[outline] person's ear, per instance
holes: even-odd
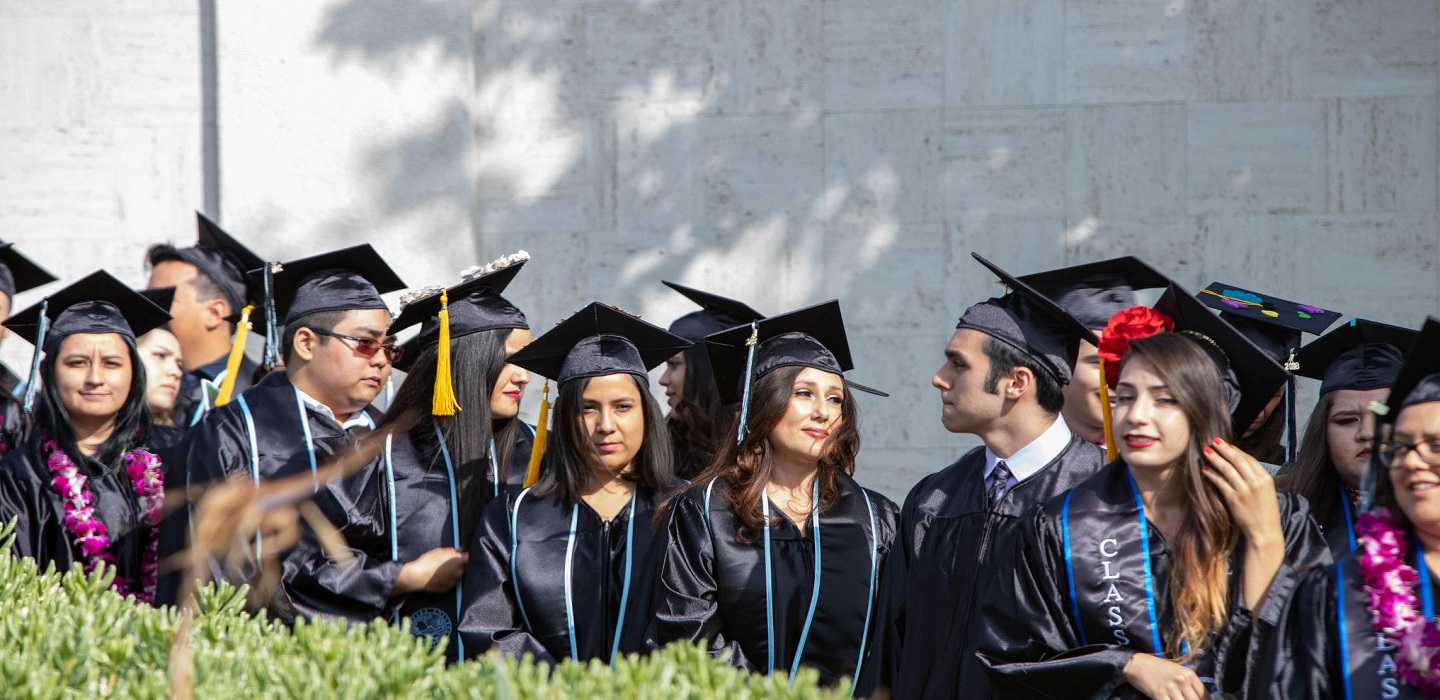
[[[1012,400],[1016,400],[1020,398],[1026,393],[1032,390],[1035,382],[1035,376],[1029,368],[1017,365],[1012,371],[1009,378],[1009,385],[1005,392],[1005,398]]]
[[[301,327],[295,331],[292,347],[294,356],[307,362],[313,360],[317,352],[321,337],[308,327]]]
[[[225,299],[217,297],[206,302],[202,305],[203,315],[203,323],[206,331],[213,331],[225,323],[227,318],[230,314],[229,304]]]

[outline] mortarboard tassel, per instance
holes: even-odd
[[[240,365],[244,355],[245,342],[251,327],[249,317],[254,309],[254,305],[247,305],[242,311],[241,317],[235,331],[235,338],[226,364],[225,375],[215,400],[215,407],[226,405],[231,399]]]
[[[432,416],[453,416],[458,411],[462,410],[456,399],[453,386],[451,367],[451,355],[450,328],[448,310],[448,290],[441,289],[441,309],[438,315],[439,325],[439,333],[436,375],[432,403]]]
[[[1107,461],[1114,461],[1118,455],[1118,451],[1115,440],[1113,428],[1113,421],[1105,370],[1105,362],[1102,356],[1099,360],[1100,388],[1100,400],[1102,404],[1102,412],[1103,430]]]
[[[528,488],[534,485],[539,479],[540,465],[545,449],[548,432],[549,405],[548,396],[548,379],[546,379],[542,389],[542,401],[537,422],[535,436],[523,486]]]
[[[31,415],[39,382],[39,366],[49,324],[48,315],[48,297],[41,302],[36,340],[27,384],[25,390],[22,405],[23,414]]]
[[[751,397],[751,384],[755,351],[758,340],[758,321],[752,321],[750,325],[752,332],[746,342],[748,348],[743,383],[743,391],[737,431],[737,445],[741,443],[747,434],[748,411]]]
[[[276,261],[263,266],[262,276],[263,282],[265,326],[266,332],[262,363],[263,368],[268,372],[273,370],[279,362],[280,341],[277,314],[275,306],[273,274],[283,270],[283,266]]]

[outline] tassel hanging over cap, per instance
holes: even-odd
[[[548,396],[549,386],[547,378],[542,389],[542,400],[537,421],[535,436],[524,482],[524,487],[528,488],[532,486],[538,481],[540,473],[540,466],[545,449],[548,432],[549,405]]]
[[[274,286],[273,275],[277,272],[283,271],[283,266],[277,262],[273,262],[264,266],[262,275],[263,283],[264,302],[265,342],[262,363],[265,372],[273,371],[278,364],[281,341],[274,296]]]
[[[247,305],[243,310],[235,331],[235,338],[226,364],[225,375],[215,400],[215,407],[226,405],[231,400],[240,366],[243,359],[246,339],[251,328],[249,320],[250,315],[254,309],[254,305]]]
[[[27,385],[26,384],[22,405],[23,414],[31,415],[39,382],[39,367],[49,325],[48,312],[48,299],[42,300],[38,323],[38,328]]]
[[[1108,386],[1105,369],[1105,362],[1103,356],[1099,358],[1100,390],[1100,400],[1102,408],[1103,433],[1104,437],[1107,461],[1114,461],[1118,456],[1118,450],[1115,440],[1113,426],[1113,421]]]
[[[453,416],[461,409],[455,396],[452,378],[450,330],[448,307],[448,290],[442,290],[440,294],[441,302],[441,309],[438,315],[439,329],[436,375],[432,404],[432,416]]]

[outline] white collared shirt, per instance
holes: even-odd
[[[327,406],[297,387],[294,388],[307,408],[338,422],[332,410]],[[357,427],[363,427],[373,430],[375,425],[369,414],[363,410],[358,411],[347,420],[340,424],[342,428],[347,431]]]
[[[1035,439],[1008,458],[1003,459],[1011,474],[1007,489],[1011,488],[1038,472],[1057,457],[1069,444],[1073,434],[1062,416],[1057,415],[1055,422]],[[1003,460],[986,446],[984,475],[987,482],[996,464]]]

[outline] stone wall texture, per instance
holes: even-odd
[[[1440,5],[1433,0],[443,0],[0,0],[0,232],[67,279],[103,266],[138,284],[147,244],[193,237],[193,210],[205,209],[266,257],[283,260],[367,240],[414,285],[442,282],[463,268],[523,247],[535,257],[511,293],[539,330],[593,298],[616,304],[663,325],[693,307],[658,283],[663,277],[737,297],[770,314],[837,297],[845,308],[860,381],[889,389],[892,399],[862,398],[864,448],[859,478],[894,497],[977,443],[943,431],[930,379],[959,313],[1000,289],[969,256],[975,250],[1019,274],[1123,254],[1138,254],[1193,289],[1220,280],[1356,315],[1410,326],[1440,309],[1440,117]],[[5,359],[23,364],[29,348],[11,340]]]

